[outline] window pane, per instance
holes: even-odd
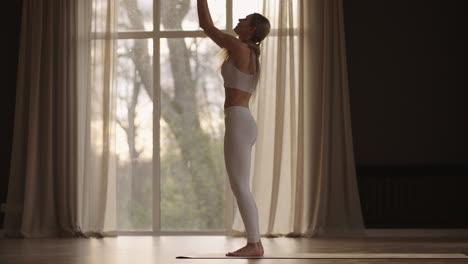
[[[153,31],[153,0],[119,0],[118,31]]]
[[[200,30],[199,25],[197,9],[197,0],[179,0],[175,1],[169,0],[160,0],[161,10],[161,30]],[[226,29],[226,0],[209,0],[208,4],[214,25],[220,29]]]
[[[239,18],[243,18],[250,14],[255,13],[259,13],[266,16],[269,20],[272,28],[278,28],[280,24],[287,25],[289,26],[289,22],[292,21],[292,27],[297,28],[299,24],[298,8],[299,4],[299,0],[285,1],[274,1],[252,0],[236,0],[233,4],[233,28],[237,25]],[[280,9],[284,10],[282,11],[288,13],[291,8],[293,16],[288,18],[287,22],[283,21],[281,24],[279,20],[281,18],[277,16],[277,12],[272,12]],[[270,10],[267,14],[263,13],[264,5],[265,4],[266,9]]]
[[[172,231],[224,230],[225,172],[223,149],[224,129],[224,90],[220,72],[217,68],[221,62],[217,55],[220,50],[218,46],[208,38],[161,39],[161,60],[160,64],[161,82],[161,154],[161,230]]]
[[[258,13],[262,14],[262,10],[263,0],[234,0],[233,3],[233,28],[237,25],[238,21],[238,19],[243,18],[244,18],[248,15],[254,13]]]
[[[116,114],[118,123],[117,128],[117,149],[119,161],[117,174],[118,202],[118,230],[133,231],[151,231],[153,218],[152,186],[153,170],[153,130],[152,71],[153,41],[149,39],[132,40],[119,40],[117,50],[118,57],[117,74],[117,81],[115,95],[117,99]]]

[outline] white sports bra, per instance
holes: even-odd
[[[221,73],[224,79],[224,86],[227,88],[233,88],[241,90],[252,94],[256,90],[257,79],[255,74],[247,74],[237,69],[233,62],[231,58],[228,58],[223,64],[221,68]]]

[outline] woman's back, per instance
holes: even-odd
[[[226,96],[224,106],[225,108],[230,106],[239,105],[244,106],[248,108],[250,98],[256,87],[257,81],[257,76],[255,72],[256,65],[253,65],[257,62],[251,56],[253,52],[249,46],[245,43],[245,48],[240,52],[231,55],[223,64],[221,73],[224,79],[224,83]]]

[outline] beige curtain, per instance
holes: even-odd
[[[115,236],[116,222],[115,195],[115,158],[111,154],[115,145],[110,136],[114,124],[113,79],[114,64],[115,20],[116,8],[112,1],[102,0],[24,0],[23,5],[15,116],[14,138],[5,217],[5,236],[30,238],[68,236]],[[103,34],[90,34],[97,31]]]
[[[259,91],[251,107],[258,126],[258,138],[252,152],[251,189],[256,201],[259,212],[260,230],[262,236],[270,237],[283,236],[297,237],[330,236],[365,236],[354,164],[345,51],[342,0],[283,0],[281,1],[264,1],[263,14],[270,19],[273,28],[278,28],[263,43],[261,61],[263,68],[263,77],[260,81]],[[245,230],[240,215],[237,209],[231,233],[235,236],[245,236]]]
[[[78,203],[77,222],[83,235],[100,237],[117,236],[117,221],[116,192],[118,159],[116,153],[115,129],[116,125],[116,103],[115,88],[117,26],[118,1],[112,0],[81,0],[77,7],[79,14],[79,26],[78,51],[79,57],[77,69],[79,89],[77,98],[78,104],[78,128],[77,132],[78,150],[78,176],[77,195]]]
[[[75,66],[69,61],[77,61],[76,44],[71,37],[76,33],[76,20],[73,1],[47,1],[25,0],[23,3],[18,70],[14,136],[5,218],[5,236],[10,237],[38,237],[59,236],[65,234],[73,234],[77,228],[74,221],[76,217],[76,153],[72,151],[77,146],[76,135],[76,81]]]

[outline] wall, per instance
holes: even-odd
[[[344,7],[353,130],[357,164],[364,165],[462,164],[468,164],[468,136],[467,115],[468,111],[467,96],[468,80],[465,74],[467,58],[466,53],[467,42],[462,40],[462,31],[466,35],[462,20],[466,21],[466,9],[462,9],[462,1],[436,1],[432,0],[416,1],[406,1],[344,0]]]
[[[22,0],[2,1],[2,19],[4,19],[1,45],[2,59],[0,62],[1,68],[2,92],[2,96],[0,96],[0,112],[2,123],[2,129],[0,129],[0,192],[0,203],[5,203],[6,200],[10,165],[12,139],[13,133],[16,90],[16,77],[19,52],[19,44],[21,17],[21,10]],[[3,227],[4,214],[0,212],[0,228]]]
[[[468,186],[468,117],[466,64],[468,43],[461,38],[467,35],[466,25],[467,19],[464,1],[416,0],[406,1],[344,0],[344,9],[353,138],[358,181],[365,224],[369,228],[468,228],[468,194],[462,186]]]

